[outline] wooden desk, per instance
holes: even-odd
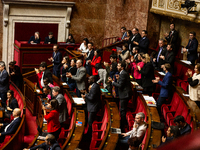
[[[72,50],[70,51],[76,55],[82,55],[82,52],[76,50]]]

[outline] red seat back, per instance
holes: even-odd
[[[72,104],[70,99],[66,93],[65,92],[64,97],[67,103],[68,115],[69,116],[71,117],[72,109]]]

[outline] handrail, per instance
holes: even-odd
[[[118,41],[116,40],[120,37],[117,36],[116,37],[112,37],[103,39],[102,43],[102,47],[104,47],[110,45],[112,43],[114,43]]]

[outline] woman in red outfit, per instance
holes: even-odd
[[[52,109],[51,110],[49,114],[46,113],[46,107],[43,106],[44,116],[44,117],[47,122],[47,131],[49,134],[53,134],[55,136],[56,140],[57,140],[61,131],[61,128],[59,120],[59,114],[58,107],[59,105],[57,100],[53,99],[52,101],[51,99],[49,106],[48,104],[48,108]]]
[[[100,57],[101,51],[98,49],[94,51],[94,56],[91,62],[92,74],[94,76],[98,76],[98,72],[95,67],[95,66],[97,63],[101,63],[101,55]]]

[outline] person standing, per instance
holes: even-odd
[[[131,97],[131,84],[129,74],[125,71],[126,65],[126,63],[124,62],[119,62],[117,66],[119,73],[119,75],[116,75],[116,80],[117,78],[118,82],[114,82],[110,76],[107,81],[112,82],[112,85],[118,88],[120,102],[120,106],[121,122],[121,129],[124,130],[124,126],[126,121],[126,110],[128,102],[128,101]]]
[[[9,88],[9,76],[7,70],[6,72],[5,63],[2,61],[0,61],[0,97],[2,101],[2,105],[5,109],[6,108],[7,92]]]
[[[59,51],[59,47],[56,43],[53,47],[53,57],[49,58],[48,60],[52,62],[53,64],[53,74],[59,78],[60,78],[60,70],[62,58],[62,55]]]

